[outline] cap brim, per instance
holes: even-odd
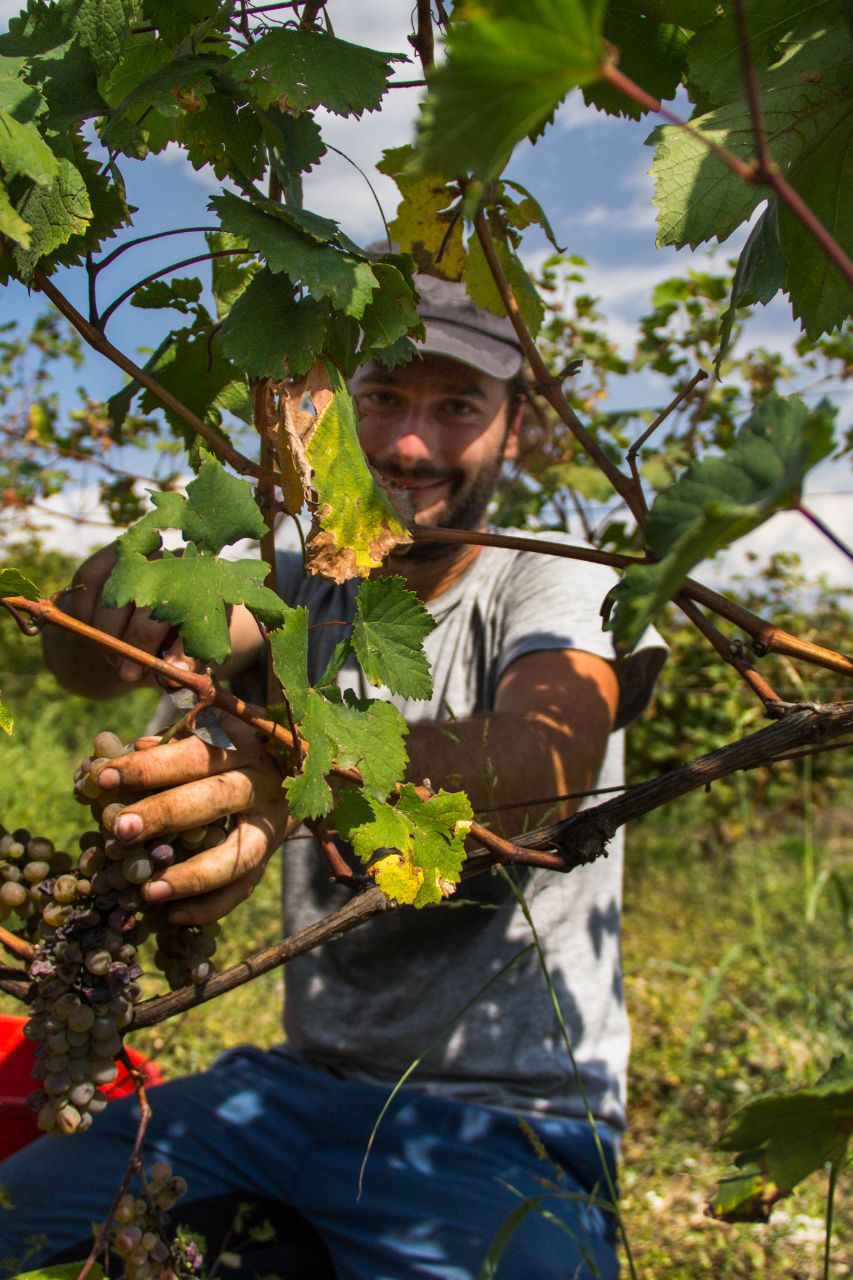
[[[512,378],[519,373],[523,360],[522,353],[511,344],[460,325],[436,319],[424,319],[425,340],[414,342],[418,354],[429,354],[444,355],[492,376],[502,379]]]

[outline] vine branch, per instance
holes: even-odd
[[[104,334],[87,320],[41,270],[37,269],[33,276],[33,285],[45,294],[92,348],[104,356],[152,393],[206,442],[217,457],[231,465],[238,473],[258,478],[267,478],[258,466],[242,454],[163,386],[149,373],[137,365],[107,339]],[[278,476],[273,474],[272,479],[278,484]]]
[[[549,371],[523,318],[512,288],[501,263],[484,213],[480,210],[474,218],[474,228],[494,281],[532,371],[537,389],[549,403],[625,502],[642,528],[645,515],[644,503],[637,493],[633,481],[619,470],[580,420],[568,401],[559,382]]]

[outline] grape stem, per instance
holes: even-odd
[[[108,1254],[109,1234],[118,1206],[132,1179],[142,1164],[142,1147],[145,1135],[152,1113],[150,1105],[147,1099],[142,1071],[135,1067],[124,1048],[117,1055],[131,1076],[139,1105],[140,1114],[131,1155],[124,1175],[118,1187],[106,1217],[96,1236],[90,1252],[75,1280],[84,1280],[101,1253]]]
[[[34,949],[30,943],[0,925],[0,944],[17,959],[28,964],[33,957]]]

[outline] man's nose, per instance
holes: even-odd
[[[389,448],[394,457],[400,461],[410,463],[433,458],[436,449],[435,428],[428,413],[421,405],[413,404],[408,406],[396,423],[393,438],[388,442]]]

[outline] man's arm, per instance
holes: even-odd
[[[494,814],[494,826],[499,830],[519,832],[550,818],[566,816],[578,806],[579,800],[555,806],[529,807],[526,800],[594,788],[615,719],[619,696],[618,680],[610,662],[580,650],[541,650],[524,655],[509,665],[498,686],[494,712],[461,720],[413,725],[408,739],[410,779],[419,783],[426,776],[435,788],[466,789],[476,810],[519,801],[519,807]]]

